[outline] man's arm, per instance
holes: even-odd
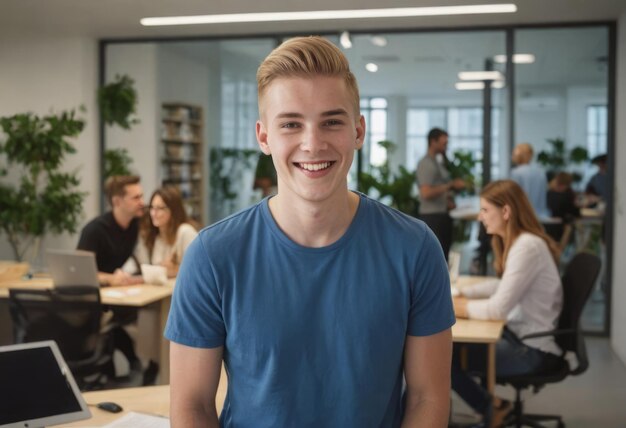
[[[405,346],[404,369],[407,386],[406,408],[402,428],[423,427],[447,427],[449,414],[452,341],[451,328],[433,335],[427,336],[407,336]]]
[[[223,347],[206,349],[202,348],[193,348],[170,341],[170,420],[172,428],[183,427],[196,427],[219,428],[219,422],[215,402],[221,371]]]
[[[432,199],[437,197],[451,190],[460,190],[464,188],[465,184],[464,180],[460,179],[455,179],[444,184],[432,185],[425,184],[419,186],[420,196],[426,199]]]

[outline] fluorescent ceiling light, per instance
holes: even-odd
[[[530,64],[535,62],[535,56],[532,54],[513,54],[513,63],[520,64]],[[506,63],[507,56],[503,54],[499,54],[494,56],[494,63]]]
[[[484,90],[485,86],[484,82],[480,81],[466,81],[464,82],[459,82],[455,83],[455,88],[458,90]],[[504,81],[495,81],[491,83],[491,88],[496,89],[500,89],[504,87]]]
[[[374,46],[383,47],[387,46],[387,42],[388,44],[386,37],[382,36],[372,36],[370,39],[371,42]]]
[[[343,48],[348,49],[352,47],[352,43],[350,37],[349,31],[345,31],[341,33],[340,38],[340,43]]]
[[[333,10],[290,12],[262,13],[222,14],[209,15],[154,17],[141,18],[140,23],[145,26],[189,25],[200,24],[240,23],[311,20],[386,18],[447,15],[513,13],[518,10],[514,3],[503,4],[427,7],[368,9],[348,10]]]
[[[498,80],[502,80],[504,75],[499,71],[466,71],[464,72],[459,72],[457,77],[461,80],[468,81]]]
[[[377,64],[373,63],[367,63],[365,66],[366,70],[370,72],[374,73],[378,71],[378,67]]]

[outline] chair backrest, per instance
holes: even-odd
[[[64,357],[70,366],[73,361],[79,361],[91,357],[95,353],[99,338],[102,309],[100,298],[100,290],[91,286],[72,286],[59,289],[36,290],[30,289],[10,289],[9,306],[14,326],[14,338],[16,343],[31,342],[45,340],[52,340],[56,341]]]
[[[572,372],[579,373],[587,369],[588,363],[584,342],[580,328],[580,319],[585,305],[592,291],[601,267],[601,261],[597,256],[587,253],[577,253],[568,264],[562,279],[564,301],[562,312],[559,319],[559,330],[568,330],[572,333],[557,336],[556,340],[562,350],[574,352],[578,360],[578,367]]]

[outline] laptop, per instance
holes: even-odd
[[[54,286],[58,287],[82,285],[89,285],[99,288],[98,273],[95,256],[93,252],[78,250],[58,250],[48,249],[46,252],[46,258],[49,272],[53,280]]]
[[[70,371],[54,341],[44,341],[16,345],[0,346],[0,398],[0,428],[34,428],[55,425],[90,418],[91,414]]]

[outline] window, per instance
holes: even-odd
[[[255,130],[253,125],[258,115],[257,98],[257,88],[255,82],[245,81],[230,81],[226,79],[222,82],[221,90],[222,108],[222,139],[219,145],[224,148],[249,149],[254,150],[258,148],[256,140]]]
[[[607,152],[607,105],[591,105],[587,107],[587,149],[591,158]]]
[[[366,165],[380,166],[386,161],[387,157],[386,150],[378,146],[378,142],[387,139],[387,100],[384,98],[362,98],[360,102],[361,113],[364,117],[367,125],[363,151],[363,158],[369,160],[369,165],[366,161]]]
[[[468,151],[474,154],[474,158],[479,161],[482,159],[483,139],[482,129],[483,125],[483,111],[481,107],[441,107],[439,108],[410,108],[407,113],[407,154],[406,167],[413,170],[419,161],[427,153],[427,135],[432,128],[438,127],[447,131],[449,135],[448,154],[458,150]],[[498,128],[500,109],[495,107],[492,111],[492,142],[496,142],[499,135]],[[492,168],[498,165],[498,157],[497,144],[492,144]],[[480,175],[480,165],[477,165],[476,175]]]

